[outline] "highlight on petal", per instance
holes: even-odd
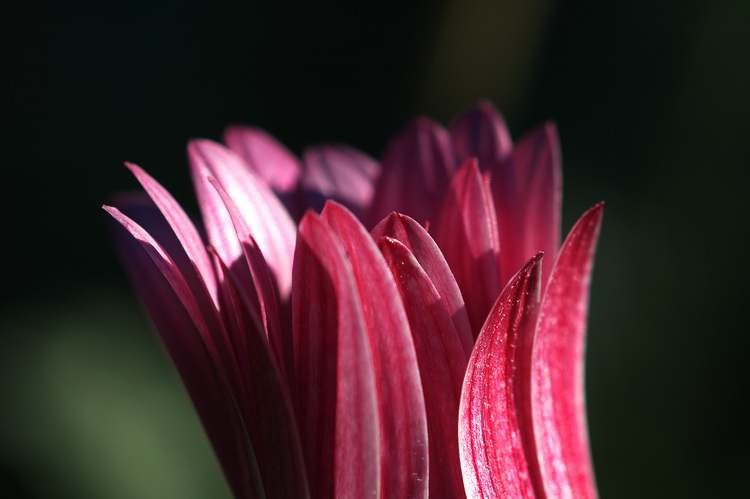
[[[468,358],[464,352],[457,332],[447,309],[436,288],[415,257],[403,243],[391,238],[383,237],[378,240],[378,245],[389,267],[398,287],[405,308],[413,338],[421,377],[427,416],[429,441],[435,445],[429,445],[430,483],[430,497],[465,497],[459,459],[457,421],[462,382]]]
[[[518,336],[534,318],[540,291],[541,254],[533,258],[512,278],[499,297],[480,333],[468,365],[464,381],[459,416],[459,438],[460,456],[467,496],[473,498],[533,498],[534,494],[517,414],[515,361]]]
[[[293,307],[294,351],[297,379],[297,410],[311,490],[314,497],[380,497],[381,478],[379,421],[375,373],[360,297],[353,270],[338,239],[330,227],[309,211],[301,221],[295,253]]]
[[[369,221],[372,227],[389,213],[394,211],[408,215],[421,223],[434,222],[437,217],[442,199],[456,170],[455,154],[447,131],[441,126],[426,118],[418,118],[397,135],[388,145],[382,159],[382,170],[376,189]]]
[[[339,202],[348,208],[361,220],[369,210],[374,195],[375,183],[380,173],[380,164],[364,153],[352,147],[338,144],[323,144],[306,148],[303,154],[304,168],[301,184],[309,207],[318,212],[322,210],[326,200],[330,199]]]
[[[489,192],[488,179],[480,174],[476,159],[470,159],[465,161],[458,173],[454,177],[444,203],[436,233],[436,240],[452,270],[464,298],[472,329],[475,337],[502,288],[500,270],[498,262],[501,249],[499,244],[497,223],[492,199]]]
[[[597,495],[590,455],[585,414],[584,373],[585,335],[590,280],[594,254],[603,212],[603,202],[586,211],[575,225],[564,242],[550,276],[540,308],[532,356],[532,409],[541,476],[547,498],[595,498]]]
[[[413,219],[405,215],[393,212],[371,231],[372,238],[377,241],[384,237],[392,238],[400,242],[410,251],[431,281],[449,313],[466,357],[470,356],[474,343],[474,338],[463,298],[455,278],[448,264],[438,246],[426,230]]]
[[[260,128],[244,125],[232,125],[225,129],[223,138],[226,145],[244,160],[247,165],[263,179],[265,183],[282,196],[295,191],[301,174],[301,169],[299,161],[290,151],[271,135]]]
[[[429,490],[429,464],[427,424],[423,393],[414,344],[404,306],[393,278],[379,250],[363,226],[345,207],[329,201],[320,215],[338,238],[353,269],[373,358],[380,424],[381,445],[382,493],[384,497],[405,498],[427,497]]]
[[[208,140],[192,140],[187,148],[194,183],[210,242],[224,261],[231,267],[237,259],[245,257],[231,219],[220,196],[207,178],[215,177],[240,210],[276,279],[277,286],[282,300],[288,299],[291,289],[291,276],[296,228],[294,222],[284,207],[262,179],[249,168],[243,160],[230,150],[219,144]]]

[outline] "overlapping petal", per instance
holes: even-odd
[[[590,274],[603,207],[599,204],[584,214],[558,251],[561,189],[560,151],[554,124],[544,124],[513,144],[502,116],[484,101],[452,123],[450,133],[425,117],[415,121],[389,143],[381,165],[363,153],[343,144],[308,147],[302,162],[266,132],[253,127],[232,126],[224,134],[229,148],[207,140],[192,140],[187,152],[209,243],[166,190],[138,166],[128,165],[153,201],[127,196],[106,209],[118,223],[115,234],[125,265],[186,384],[236,497],[597,497],[588,445],[583,392],[583,357]]]

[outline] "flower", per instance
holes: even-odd
[[[393,139],[379,163],[352,147],[330,144],[308,148],[300,161],[265,131],[240,125],[227,128],[224,146],[206,139],[189,142],[188,157],[205,228],[205,237],[168,192],[137,165],[127,164],[148,195],[121,195],[106,209],[118,223],[114,235],[122,260],[192,399],[236,497],[596,497],[585,419],[583,383],[583,354],[590,274],[603,205],[596,205],[582,216],[560,247],[561,170],[556,128],[548,123],[528,134],[514,146],[502,118],[492,105],[484,101],[455,121],[448,130],[421,117]]]

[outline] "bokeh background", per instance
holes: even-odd
[[[602,199],[607,201],[592,290],[587,375],[590,431],[601,497],[739,497],[746,493],[750,466],[747,300],[748,172],[750,165],[750,2],[743,0],[633,0],[623,2],[528,0],[523,2],[478,0],[342,2],[338,4],[239,1],[85,2],[26,0],[2,8],[3,151],[1,181],[3,261],[0,329],[0,496],[26,498],[228,498],[228,492],[189,402],[115,260],[100,207],[110,193],[137,187],[122,164],[127,159],[144,167],[194,210],[185,156],[188,137],[219,138],[225,124],[243,122],[261,125],[299,153],[305,145],[322,140],[349,142],[377,157],[390,136],[418,113],[445,121],[480,98],[490,98],[501,108],[515,136],[550,118],[558,122],[564,157],[564,230],[585,210]]]

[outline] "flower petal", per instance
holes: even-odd
[[[268,185],[276,192],[280,194],[292,193],[296,190],[298,181],[301,175],[301,168],[298,159],[284,146],[275,138],[260,128],[243,125],[233,125],[226,128],[223,135],[224,143],[244,160],[264,181]]]
[[[482,171],[494,171],[505,161],[510,157],[513,146],[510,134],[503,118],[492,103],[488,101],[481,101],[473,108],[464,113],[450,125],[450,133],[459,161],[463,161],[471,157],[477,157]]]
[[[477,339],[476,344],[468,365],[463,387],[459,416],[459,440],[461,461],[467,497],[474,498],[534,497],[523,443],[516,411],[515,382],[516,337],[535,316],[534,312],[539,300],[541,255],[536,255],[509,282],[495,304]]]
[[[334,202],[327,202],[321,217],[328,224],[339,239],[352,266],[362,305],[363,314],[373,358],[381,433],[382,494],[387,497],[400,498],[426,497],[429,490],[428,477],[429,465],[427,425],[423,394],[415,350],[406,315],[397,287],[379,250],[365,229],[349,211]]]
[[[551,123],[546,123],[523,136],[516,145],[511,160],[517,185],[518,198],[521,204],[519,211],[523,219],[520,224],[520,231],[515,234],[515,239],[522,249],[506,259],[501,254],[501,264],[511,268],[519,267],[529,257],[539,251],[544,251],[547,271],[543,272],[543,284],[553,267],[560,241],[562,186],[562,176],[560,147],[555,125]]]
[[[169,270],[169,259],[159,245],[151,242],[151,238],[140,234],[139,225],[116,208],[104,207],[121,224],[112,229],[117,248],[126,269],[181,377],[206,430],[232,490],[237,497],[248,498],[263,497],[263,488],[252,445],[247,437],[247,432],[222,369],[211,339],[206,337],[204,327],[197,324],[180,296],[186,291],[177,291],[180,287],[174,270]],[[155,206],[121,198],[117,204],[131,216],[145,222],[162,235],[170,235],[170,228]],[[179,246],[179,241],[175,239],[169,247]]]
[[[304,164],[304,171],[301,184],[307,198],[308,206],[318,212],[322,211],[325,201],[329,199],[339,202],[351,210],[359,219],[363,219],[370,207],[374,193],[375,182],[380,172],[380,164],[359,150],[348,146],[335,144],[325,144],[307,148],[303,154]]]
[[[207,287],[215,303],[217,299],[216,280],[211,263],[200,235],[190,219],[181,207],[166,189],[137,165],[125,162],[126,167],[131,171],[158,207],[174,232],[201,279]]]
[[[464,497],[463,485],[458,450],[458,431],[456,423],[464,373],[468,359],[463,350],[448,310],[434,285],[417,260],[405,245],[393,238],[383,237],[378,240],[378,245],[389,267],[398,287],[407,314],[419,365],[427,416],[430,447],[430,474],[429,484],[431,497]]]
[[[187,148],[193,180],[210,241],[224,261],[231,267],[236,260],[245,257],[231,219],[220,196],[208,180],[209,175],[215,177],[235,203],[245,218],[255,239],[275,277],[282,300],[287,300],[291,290],[291,275],[296,227],[288,212],[262,179],[250,169],[240,157],[220,144],[207,140],[192,140]]]
[[[453,179],[440,216],[435,238],[455,276],[465,301],[470,322],[475,335],[478,333],[489,311],[502,289],[500,279],[498,229],[487,179],[480,174],[476,159],[470,159],[465,161],[460,170]]]
[[[337,238],[330,227],[313,213],[308,212],[300,223],[294,263],[293,318],[295,363],[297,374],[298,414],[312,493],[316,497],[380,497],[380,452],[378,411],[375,384],[375,375],[359,293],[353,271]]]
[[[473,348],[474,339],[466,310],[466,306],[455,278],[438,246],[426,230],[413,219],[405,215],[397,213],[392,213],[371,231],[372,238],[377,241],[382,237],[390,237],[399,241],[405,245],[414,256],[428,276],[443,301],[448,312],[453,322],[467,360]]]
[[[584,370],[585,334],[590,279],[593,263],[594,252],[603,213],[603,202],[588,210],[575,225],[564,242],[550,276],[540,308],[532,356],[532,407],[541,474],[547,497],[560,498],[593,498],[597,496],[590,456],[585,415]]]
[[[454,153],[448,133],[438,124],[426,118],[418,118],[388,144],[382,160],[382,171],[376,189],[369,221],[373,226],[392,211],[404,213],[422,223],[436,220],[440,205],[456,168]]]

